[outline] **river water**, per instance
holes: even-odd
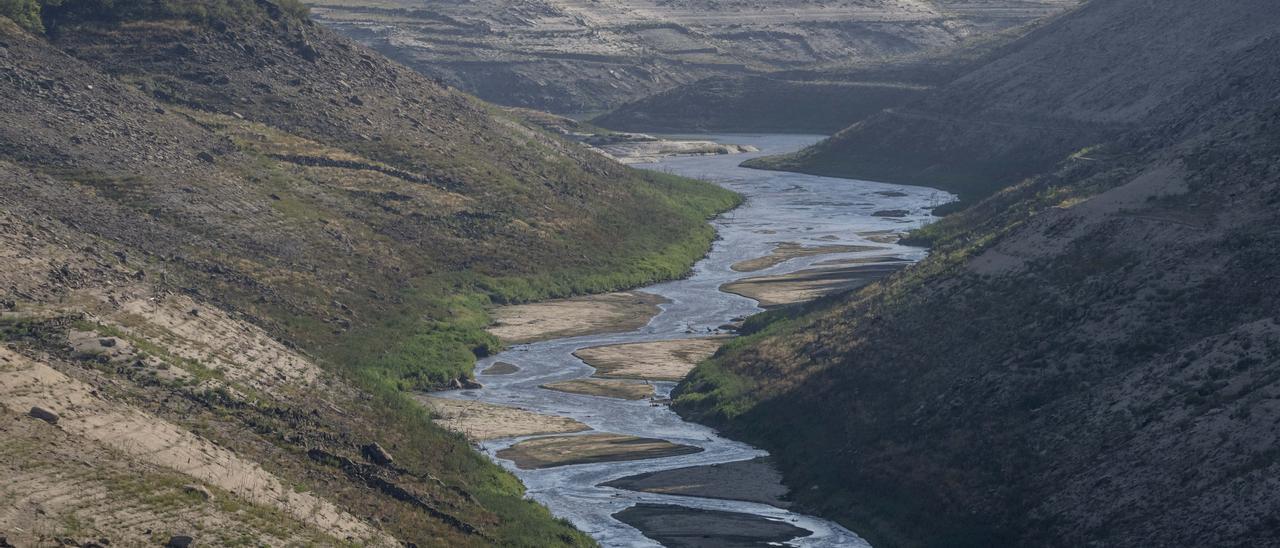
[[[869,242],[857,234],[883,230],[905,231],[932,220],[929,208],[951,200],[951,195],[927,188],[745,169],[737,165],[750,157],[794,151],[819,140],[818,136],[776,135],[705,135],[698,138],[757,146],[759,154],[667,158],[659,163],[635,166],[713,181],[747,197],[745,205],[713,221],[720,237],[707,257],[696,265],[692,277],[642,288],[671,300],[648,325],[634,332],[566,338],[518,346],[477,363],[477,372],[500,360],[521,367],[512,375],[478,377],[485,388],[441,393],[442,397],[489,402],[575,419],[600,432],[659,438],[704,449],[700,453],[660,459],[567,466],[524,471],[493,454],[525,438],[486,441],[481,448],[524,481],[530,496],[607,546],[656,546],[652,540],[610,516],[640,502],[747,513],[782,520],[814,533],[790,542],[795,546],[868,546],[859,536],[833,522],[758,503],[643,493],[596,486],[601,483],[636,474],[690,466],[746,460],[766,455],[763,450],[721,437],[711,428],[683,421],[665,405],[565,393],[543,389],[538,385],[591,376],[593,369],[571,354],[580,348],[701,336],[735,318],[761,312],[755,301],[717,290],[722,284],[743,278],[794,272],[826,260],[885,254],[917,261],[925,255],[922,249]],[[742,274],[729,268],[735,262],[767,255],[779,241],[812,245],[850,244],[889,247],[888,251],[834,254],[794,259],[766,270]],[[907,210],[907,217],[884,218],[871,215],[879,210]],[[658,396],[667,396],[676,383],[657,382]]]

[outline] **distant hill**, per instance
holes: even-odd
[[[958,45],[876,60],[855,60],[759,75],[714,77],[686,84],[633,101],[592,119],[593,124],[621,130],[676,133],[687,132],[757,132],[833,134],[856,122],[885,110],[912,102],[928,91],[945,84],[978,65],[991,50],[1023,33],[1026,27],[971,38]]]
[[[785,0],[733,0],[716,2],[607,0],[591,2],[540,0],[423,3],[405,0],[317,0],[310,3],[318,20],[430,75],[495,103],[572,114],[599,112],[659,92],[712,77],[749,76],[825,63],[877,59],[952,45],[967,37],[1016,26],[1074,5],[1077,0],[1005,0],[989,2],[942,0],[841,0],[801,3]]]
[[[1275,291],[1280,254],[1280,12],[1264,0],[1209,5],[1195,1],[1096,0],[1011,45],[991,61],[904,109],[878,116],[791,160],[818,171],[923,182],[966,192],[975,205],[915,234],[910,241],[934,246],[929,259],[867,290],[752,324],[757,333],[734,343],[677,389],[676,406],[682,413],[763,446],[778,460],[801,508],[836,518],[878,546],[1276,546],[1280,535],[1280,430],[1280,293]]]

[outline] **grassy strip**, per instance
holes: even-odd
[[[716,233],[704,220],[740,204],[740,196],[710,185],[661,174],[653,174],[646,177],[671,191],[658,195],[694,226],[693,230],[654,252],[638,255],[598,269],[561,271],[522,277],[493,277],[470,273],[455,273],[418,281],[413,290],[406,292],[397,312],[368,327],[359,328],[332,347],[329,358],[377,384],[403,390],[439,388],[450,380],[469,376],[475,359],[500,350],[500,342],[484,330],[491,322],[486,310],[494,304],[524,302],[621,290],[682,277],[705,255]],[[654,240],[671,235],[654,233]]]
[[[740,196],[709,184],[658,174],[644,176],[654,183],[654,193],[699,227],[655,252],[640,254],[601,269],[557,272],[534,276],[498,278],[460,272],[422,280],[404,294],[397,312],[367,327],[359,328],[343,337],[340,344],[327,345],[321,357],[374,396],[372,419],[382,431],[397,433],[399,453],[414,459],[419,455],[434,455],[445,468],[468,480],[468,488],[486,508],[503,517],[495,536],[508,546],[593,545],[593,541],[563,520],[553,519],[545,508],[524,498],[523,485],[514,477],[475,451],[441,451],[466,444],[459,435],[443,430],[432,422],[428,411],[411,399],[406,391],[437,388],[453,379],[470,376],[476,357],[499,351],[501,344],[484,330],[490,322],[487,310],[494,303],[521,302],[630,288],[686,275],[708,249],[716,234],[704,220],[740,204]],[[670,236],[655,232],[655,239]]]

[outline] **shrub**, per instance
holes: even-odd
[[[44,27],[41,17],[41,3],[37,0],[0,0],[0,16],[9,18],[23,28],[34,33],[44,33]]]

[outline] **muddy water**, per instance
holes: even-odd
[[[683,421],[665,405],[564,393],[538,388],[542,384],[591,376],[594,371],[571,353],[592,346],[704,336],[734,318],[762,311],[753,300],[719,291],[721,284],[743,278],[799,271],[824,260],[888,254],[918,261],[924,254],[918,249],[870,242],[857,234],[883,230],[904,231],[932,220],[928,208],[950,200],[950,196],[934,189],[743,169],[737,164],[752,156],[797,150],[817,140],[818,136],[730,135],[711,137],[722,142],[757,146],[762,152],[746,155],[670,158],[658,163],[639,166],[712,181],[745,195],[748,203],[714,221],[721,238],[688,279],[659,284],[642,290],[671,299],[645,328],[629,333],[575,337],[517,346],[477,364],[477,372],[500,360],[521,367],[512,375],[478,377],[486,388],[440,394],[446,397],[517,406],[544,413],[570,417],[591,426],[595,431],[664,439],[704,449],[700,453],[660,459],[568,466],[537,470],[521,470],[493,454],[521,440],[510,439],[485,442],[483,449],[527,484],[529,495],[607,546],[652,546],[656,543],[610,516],[638,503],[669,504],[701,509],[747,513],[785,521],[813,533],[789,543],[798,546],[867,546],[861,538],[835,523],[762,504],[635,492],[597,486],[607,481],[636,474],[696,465],[747,460],[767,454],[747,444],[723,438],[707,427]],[[884,246],[891,250],[798,258],[760,272],[742,273],[729,269],[735,262],[767,255],[778,241],[815,245],[849,244]],[[880,210],[907,210],[909,215],[899,218],[882,218],[871,215]],[[656,383],[659,396],[667,396],[676,383]]]

